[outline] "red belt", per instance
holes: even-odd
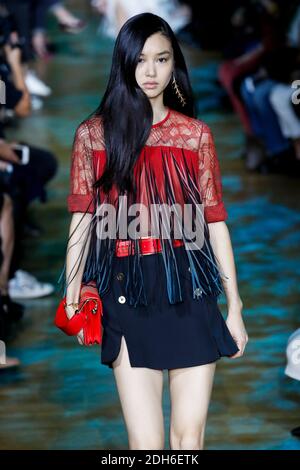
[[[139,239],[140,253],[144,255],[160,252],[163,250],[161,244],[160,239],[150,238]],[[130,254],[134,254],[134,242],[131,240],[122,240],[116,239],[116,256],[119,257],[127,256]],[[173,239],[172,243],[174,247],[178,247],[183,245],[183,241],[180,239]]]

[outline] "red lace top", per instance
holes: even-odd
[[[144,203],[150,202],[150,195],[153,189],[149,184],[149,179],[146,172],[152,172],[156,183],[156,190],[161,201],[167,202],[166,193],[164,185],[164,172],[168,171],[175,189],[177,202],[183,202],[178,174],[173,169],[174,161],[169,158],[170,154],[180,166],[183,159],[190,171],[196,175],[196,179],[204,208],[204,216],[207,223],[226,220],[228,216],[222,197],[222,188],[220,168],[212,133],[208,125],[202,121],[185,115],[169,108],[166,117],[161,121],[153,125],[147,141],[135,165],[135,174],[138,178],[138,186],[140,190],[140,201]],[[94,209],[92,184],[100,177],[105,167],[106,156],[104,139],[101,124],[101,116],[93,116],[80,125],[76,131],[74,139],[71,160],[70,192],[67,199],[68,208],[69,212],[83,212],[87,211],[92,213]],[[165,161],[167,165],[167,170],[164,166]]]

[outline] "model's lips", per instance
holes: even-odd
[[[145,84],[144,82],[144,87],[147,88],[153,88],[159,85],[158,84],[157,82],[146,82]]]

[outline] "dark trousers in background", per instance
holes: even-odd
[[[34,55],[31,44],[31,38],[32,30],[37,29],[46,29],[46,15],[49,8],[56,4],[61,3],[57,0],[4,0],[7,9],[10,15],[12,29],[18,32],[19,37],[22,48],[22,61],[27,62],[33,59]]]
[[[19,142],[30,146],[30,160],[28,164],[24,165],[13,165],[14,169],[12,173],[0,172],[1,189],[12,197],[14,209],[15,239],[15,243],[10,272],[10,279],[14,276],[15,271],[19,269],[23,254],[22,247],[23,228],[26,220],[26,212],[29,205],[33,200],[38,199],[44,203],[47,201],[47,195],[45,185],[53,178],[57,171],[58,163],[56,157],[51,152],[35,147],[29,145],[25,142]]]

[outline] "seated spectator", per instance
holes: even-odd
[[[160,16],[166,20],[175,33],[176,33],[186,26],[191,21],[191,10],[187,5],[178,3],[178,0],[168,0],[168,3],[164,0],[132,0],[129,2],[125,0],[111,0],[108,2],[92,3],[92,6],[102,13],[102,16],[99,30],[106,36],[115,39],[120,29],[127,19],[137,14],[147,11]]]
[[[29,163],[25,165],[20,164],[20,160],[14,151],[13,143],[9,143],[4,140],[2,135],[0,142],[0,160],[7,165],[11,165],[11,171],[7,171],[7,167],[0,170],[0,181],[5,191],[11,196],[14,206],[14,215],[16,240],[11,265],[10,274],[11,278],[9,282],[10,293],[13,298],[31,298],[43,296],[53,292],[54,287],[47,283],[40,283],[27,273],[19,269],[22,258],[22,242],[26,221],[27,209],[30,203],[38,197],[42,202],[46,202],[46,195],[45,184],[55,175],[57,168],[57,162],[53,154],[45,150],[28,145],[30,158]]]
[[[20,362],[17,358],[7,357],[6,352],[5,342],[9,336],[12,325],[22,317],[24,312],[23,306],[12,301],[8,292],[8,282],[10,266],[13,251],[14,241],[13,205],[11,198],[6,194],[0,191],[0,220],[1,254],[0,271],[0,342],[0,370],[7,370],[20,364]]]
[[[29,65],[35,58],[31,42],[32,14],[32,0],[0,0],[0,32],[2,36],[2,42],[1,47],[6,46],[6,48],[16,48],[21,50],[20,61],[20,66],[22,66],[25,82],[28,90],[31,94],[45,97],[51,93],[51,89],[46,85],[42,81],[37,75],[35,71]]]
[[[275,86],[282,82],[278,75],[282,70],[287,76],[296,63],[295,56],[291,55],[285,45],[296,14],[296,2],[290,1],[285,6],[280,0],[271,0],[267,2],[262,0],[250,5],[241,7],[245,14],[248,8],[257,10],[260,27],[260,41],[256,47],[250,44],[250,49],[241,56],[224,62],[219,68],[219,77],[230,98],[234,109],[237,113],[244,128],[246,140],[245,150],[246,164],[247,169],[265,172],[281,169],[298,169],[294,159],[293,148],[297,151],[299,139],[295,138],[292,146],[290,137],[284,129],[271,97]],[[289,37],[295,42],[295,33]],[[256,21],[252,20],[256,25]]]
[[[269,70],[272,66],[271,74],[276,79],[276,83],[272,89],[270,95],[270,102],[277,116],[282,133],[286,139],[289,139],[293,146],[296,158],[300,161],[300,105],[293,98],[296,93],[296,89],[292,87],[293,82],[300,81],[300,7],[299,7],[294,21],[292,25],[292,30],[288,37],[289,43],[294,44],[284,48],[280,57],[276,56],[276,64],[279,57],[281,61],[281,66],[276,69],[272,63],[272,56],[270,60]],[[291,34],[295,28],[298,24],[298,36]],[[297,95],[299,100],[299,85]]]
[[[1,240],[0,261],[0,299],[2,316],[6,314],[7,326],[13,322],[18,320],[22,317],[24,309],[23,306],[12,301],[9,294],[8,282],[13,252],[15,237],[13,210],[13,202],[9,195],[0,191],[0,236]]]
[[[49,57],[51,53],[46,34],[46,17],[48,12],[52,14],[57,20],[60,28],[64,31],[72,34],[81,32],[85,28],[86,23],[71,13],[64,5],[62,1],[54,0],[1,0],[5,5],[10,15],[13,24],[14,30],[18,35],[19,41],[23,44],[24,62],[29,62],[37,57],[44,59]]]
[[[296,91],[290,87],[292,86],[282,83],[278,83],[272,88],[270,95],[270,101],[273,108],[277,115],[282,134],[284,135],[284,137],[291,140],[293,144],[295,153],[297,159],[300,160],[300,121],[299,117],[296,112],[295,107],[297,105],[293,105],[292,99],[293,93]]]
[[[46,202],[46,192],[45,185],[55,174],[57,170],[57,160],[51,152],[41,149],[23,141],[8,142],[5,137],[3,123],[0,122],[0,161],[2,165],[0,172],[0,183],[3,190],[12,198],[14,210],[15,234],[15,241],[10,270],[9,291],[12,298],[33,298],[43,296],[53,292],[54,288],[51,284],[38,282],[33,276],[20,269],[20,265],[22,257],[22,240],[25,228],[27,232],[36,231],[36,227],[31,227],[27,219],[27,210],[29,205],[33,200],[38,199],[42,202]],[[30,96],[27,90],[20,64],[20,49],[4,45],[4,51],[8,60],[0,62],[0,69],[5,73],[1,74],[5,84],[6,94],[6,104],[2,106],[2,116],[25,117],[30,113]],[[29,160],[27,164],[21,164],[20,159],[15,150],[15,144],[27,145],[29,152]]]
[[[282,31],[281,18],[279,8],[275,1],[271,0],[268,3],[258,2],[252,5],[248,5],[247,9],[256,10],[256,16],[251,11],[251,17],[259,19],[256,28],[257,41],[252,41],[252,44],[245,43],[245,49],[242,55],[225,60],[220,66],[218,72],[219,80],[229,96],[233,109],[238,115],[244,130],[247,139],[253,135],[252,127],[248,113],[241,95],[239,91],[242,80],[249,75],[254,74],[262,64],[266,53],[280,45],[284,36]],[[247,17],[247,11],[243,13]]]
[[[247,168],[252,169],[273,165],[273,161],[285,170],[291,165],[292,170],[297,169],[293,163],[292,140],[294,140],[295,155],[297,155],[300,134],[298,119],[292,106],[291,97],[293,90],[291,86],[293,79],[300,78],[300,56],[298,48],[283,46],[265,55],[264,64],[255,75],[249,76],[243,80],[240,91],[247,109],[253,134],[260,140],[264,148],[260,155],[256,153],[256,158],[249,154],[246,161]],[[285,85],[288,91],[283,91]]]

